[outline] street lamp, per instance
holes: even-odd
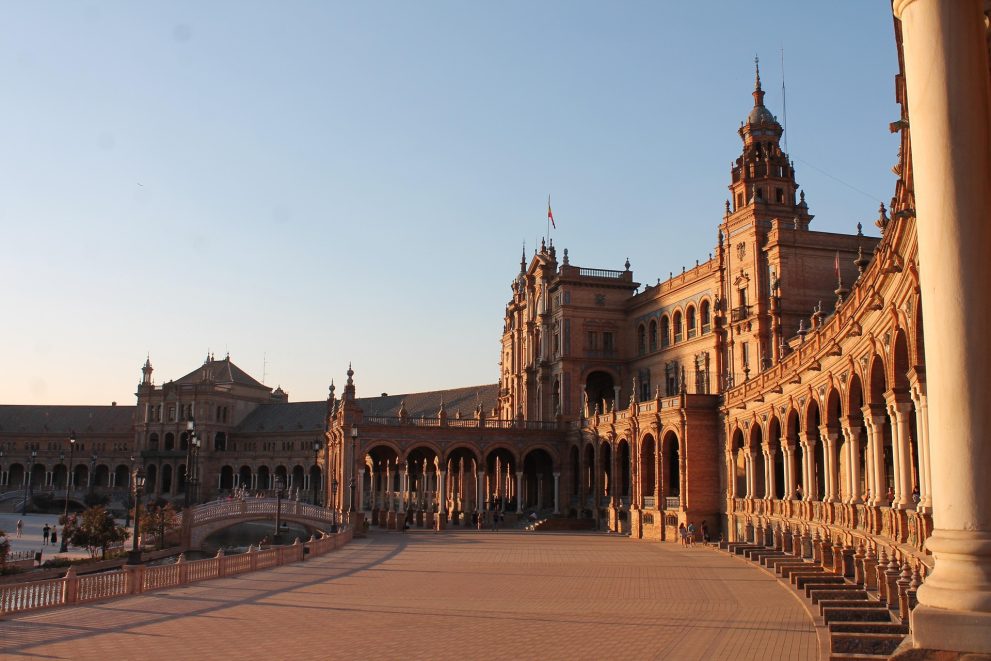
[[[90,460],[89,485],[89,493],[92,494],[95,488],[95,468],[98,457],[95,451],[91,456]]]
[[[274,479],[274,485],[277,497],[277,508],[275,526],[275,533],[273,537],[273,543],[278,545],[281,526],[281,511],[282,491],[283,485],[281,477],[282,476],[276,475]]]
[[[30,454],[30,462],[28,472],[28,480],[27,487],[25,490],[21,514],[22,516],[26,515],[26,511],[28,499],[31,492],[32,486],[33,468],[37,455],[37,450],[32,450]]]
[[[68,520],[68,512],[69,494],[72,482],[72,465],[74,449],[76,438],[74,430],[70,431],[69,442],[70,448],[68,470],[67,468],[66,490],[64,504],[62,537],[61,539],[60,552],[65,553],[68,549],[68,545],[64,530]],[[60,459],[65,455],[60,452]]]
[[[319,457],[319,453],[322,448],[322,443],[318,440],[313,440],[314,461],[314,465],[318,467]],[[312,485],[313,495],[313,504],[318,506],[318,484]]]
[[[332,532],[337,532],[337,500],[336,500],[339,484],[338,480],[334,478],[331,484],[333,508],[332,511]]]
[[[195,439],[195,425],[194,420],[191,415],[187,420],[186,429],[187,439],[186,476],[186,481],[184,499],[184,504],[187,509],[191,503],[191,491],[190,487],[191,479],[190,480],[193,452],[193,439]]]
[[[355,512],[355,497],[356,483],[355,479],[356,461],[357,461],[356,456],[359,432],[356,425],[352,425],[351,432],[351,436],[353,445],[352,452],[351,473],[350,480],[351,498],[349,506],[349,512]]]
[[[127,564],[132,565],[141,564],[141,552],[138,546],[138,536],[140,512],[139,512],[141,492],[144,486],[145,480],[145,475],[143,470],[140,466],[134,473],[134,480],[133,478],[135,507],[134,522],[132,537],[132,548],[128,556]]]
[[[191,439],[192,453],[192,466],[190,472],[190,484],[192,488],[192,492],[191,496],[193,505],[198,501],[198,456],[201,445],[201,441],[200,437],[194,434]]]
[[[128,484],[128,499],[125,520],[125,527],[129,527],[131,522],[131,512],[133,496],[132,495],[132,485]],[[135,460],[135,456],[130,456],[130,467],[129,476],[133,475]]]

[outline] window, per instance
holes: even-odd
[[[775,199],[778,204],[784,204],[784,190],[781,188],[776,188],[775,195]]]
[[[643,356],[646,352],[646,333],[645,328],[642,324],[638,326],[637,332],[637,336],[638,354]]]
[[[648,335],[649,349],[651,352],[656,351],[657,347],[657,325],[655,320],[651,320],[649,326]]]
[[[168,421],[173,423],[176,419],[176,408],[174,405],[168,407],[167,411],[168,415]]]
[[[670,343],[670,329],[668,317],[666,315],[661,317],[661,347],[667,347]]]
[[[595,331],[587,331],[587,344],[588,350],[594,351],[598,351],[598,333]]]
[[[680,311],[676,311],[673,318],[674,332],[674,342],[676,343],[682,341],[683,337],[682,322],[682,315]]]
[[[745,342],[741,342],[741,346],[742,366],[745,368],[749,367],[750,358],[749,353],[749,343]]]
[[[615,347],[614,342],[614,332],[603,332],[603,348],[604,352],[610,352],[614,351]]]
[[[690,306],[686,312],[687,336],[689,338],[696,336],[696,314],[694,306]]]
[[[703,300],[700,306],[701,326],[701,332],[704,334],[709,332],[711,328],[711,318],[710,305],[707,300]]]

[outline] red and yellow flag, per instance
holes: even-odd
[[[552,226],[556,229],[556,226],[553,215],[550,202],[550,194],[548,197],[548,205],[547,216]]]

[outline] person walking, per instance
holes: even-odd
[[[43,546],[48,544],[49,541],[51,528],[47,522],[42,529],[43,537]]]
[[[57,542],[57,531],[53,528],[51,532],[50,541],[51,545],[55,546]]]
[[[679,524],[678,532],[679,530],[680,544],[683,546],[687,546],[687,530],[684,522]]]
[[[690,521],[687,528],[688,536],[688,546],[694,546],[694,541],[696,529],[694,523]]]
[[[23,529],[23,519],[18,519],[15,526],[16,530],[16,538],[21,538]]]
[[[710,540],[710,536],[707,521],[703,520],[702,524],[700,529],[703,543],[709,544]]]

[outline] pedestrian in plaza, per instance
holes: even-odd
[[[43,528],[42,533],[43,531],[43,545],[48,545],[51,530],[50,525],[46,523]]]
[[[687,546],[687,529],[683,521],[679,526],[678,530],[680,539],[680,544],[683,546]]]
[[[18,519],[15,526],[16,530],[16,538],[21,538],[23,529],[23,521],[20,519]]]
[[[687,528],[688,536],[688,546],[694,546],[694,541],[696,529],[694,523],[690,521]]]
[[[703,520],[700,530],[701,530],[702,542],[708,544],[710,541],[710,535],[707,523],[707,521]]]
[[[484,519],[485,521],[484,513],[480,512],[477,515],[477,530],[482,532],[484,525]]]
[[[53,528],[51,532],[50,541],[51,545],[56,545],[57,541],[57,531]]]

